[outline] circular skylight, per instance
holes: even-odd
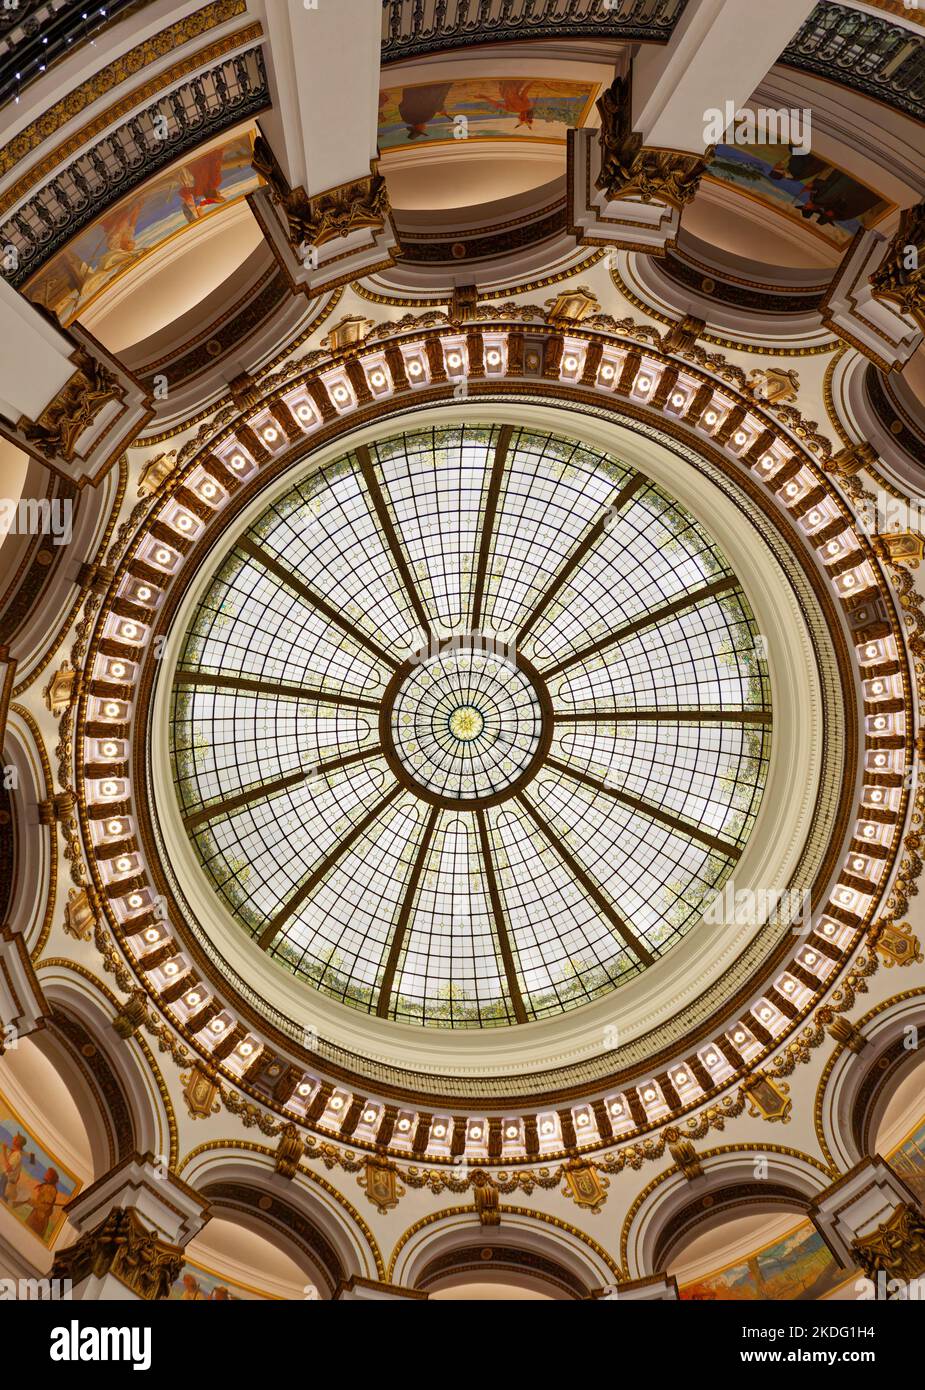
[[[767,671],[753,614],[734,573],[706,530],[659,486],[611,456],[548,433],[487,425],[420,429],[356,450],[302,480],[251,524],[219,566],[195,609],[173,676],[171,751],[180,815],[214,892],[264,951],[325,994],[382,1017],[432,1026],[475,1027],[530,1021],[577,1007],[637,976],[701,922],[705,905],[733,872],[754,825],[767,773],[771,719]]]

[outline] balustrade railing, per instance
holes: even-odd
[[[271,104],[262,50],[256,46],[198,74],[133,116],[79,155],[45,184],[0,227],[0,246],[9,282],[19,286],[65,242],[136,186],[183,153]]]
[[[921,120],[925,117],[925,35],[878,15],[827,0],[816,6],[782,54],[779,62],[839,83],[881,101],[897,110]]]
[[[386,62],[455,47],[546,37],[599,36],[633,40],[667,41],[688,0],[383,0],[382,58]]]

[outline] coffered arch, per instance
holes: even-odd
[[[671,1252],[695,1230],[705,1230],[743,1212],[806,1213],[816,1197],[828,1187],[830,1176],[822,1163],[800,1152],[771,1144],[721,1146],[697,1155],[702,1171],[689,1177],[676,1165],[664,1171],[642,1190],[627,1214],[621,1238],[621,1250],[629,1278],[635,1279],[671,1270]]]

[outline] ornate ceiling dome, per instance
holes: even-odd
[[[383,1017],[438,1026],[469,1027],[529,1021],[582,1005],[635,976],[680,940],[733,870],[756,820],[769,763],[770,714],[768,673],[750,604],[717,543],[665,490],[616,458],[555,435],[476,424],[406,433],[345,455],[299,482],[252,523],[218,567],[195,611],[173,677],[172,756],[179,807],[205,871],[228,910],[271,956],[330,996]]]
[[[33,1298],[46,1277],[70,1279],[72,1299],[237,1299],[242,1335],[210,1343],[210,1370],[243,1372],[245,1300],[500,1297],[698,1301],[701,1334],[722,1299],[866,1300],[925,1276],[923,771],[925,678],[925,270],[925,18],[904,0],[291,0],[118,0],[86,12],[73,0],[0,1],[0,560],[0,1288]]]

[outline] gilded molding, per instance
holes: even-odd
[[[91,425],[107,403],[124,396],[124,390],[117,382],[115,375],[87,352],[78,351],[72,360],[76,361],[77,369],[35,422],[25,415],[16,422],[26,441],[49,460],[59,457],[69,462],[73,459],[78,438]]]
[[[626,1280],[626,1275],[607,1250],[585,1231],[553,1215],[530,1208],[500,1204],[500,1213],[531,1218],[565,1232],[574,1237],[590,1248],[613,1274],[617,1282]],[[392,1282],[398,1257],[408,1241],[425,1228],[447,1218],[458,1216],[468,1216],[475,1211],[474,1206],[458,1206],[442,1209],[428,1215],[415,1222],[402,1233],[395,1245],[389,1259],[387,1277],[387,1282]]]
[[[611,201],[623,198],[638,198],[645,202],[658,202],[680,209],[692,201],[698,189],[700,181],[715,152],[711,145],[701,154],[642,145],[642,136],[630,129],[630,78],[618,77],[599,99],[597,107],[601,120],[600,130],[601,166],[594,185]]]
[[[816,1139],[830,1167],[832,1177],[843,1175],[843,1171],[836,1162],[826,1142],[823,1124],[823,1114],[825,1098],[834,1068],[845,1048],[846,1044],[836,1040],[836,1045],[824,1067],[815,1094],[813,1108],[813,1117]],[[925,997],[925,987],[920,987],[889,997],[864,1014],[853,1027],[863,1035],[866,1025],[896,1003],[915,998]]]
[[[764,1154],[779,1154],[795,1158],[820,1172],[830,1182],[837,1171],[833,1166],[828,1168],[816,1158],[801,1150],[785,1145],[756,1142],[718,1146],[701,1152],[698,1156],[701,1163],[711,1158],[743,1152],[751,1157]],[[626,1213],[621,1234],[620,1257],[625,1270],[629,1268],[627,1264],[629,1237],[634,1222],[639,1211],[649,1196],[678,1170],[678,1165],[673,1165],[652,1178],[637,1195]]]
[[[852,1242],[852,1248],[860,1267],[868,1278],[875,1280],[878,1273],[905,1281],[917,1278],[925,1271],[925,1216],[909,1203],[900,1203],[886,1220],[872,1232]]]
[[[167,54],[200,35],[246,12],[246,0],[217,0],[173,24],[103,68],[48,109],[0,149],[0,177],[7,172],[88,106]],[[189,56],[109,106],[38,162],[0,196],[0,215],[8,211],[26,192],[82,147],[85,142],[102,132],[135,107],[201,67],[262,35],[260,23],[253,23]]]
[[[80,1236],[74,1244],[56,1254],[53,1269],[54,1277],[70,1279],[74,1285],[90,1277],[102,1278],[111,1274],[142,1300],[166,1299],[174,1281],[179,1277],[184,1263],[184,1249],[161,1240],[142,1222],[134,1208],[120,1208],[111,1211],[95,1229]]]
[[[345,1210],[364,1236],[375,1263],[378,1278],[386,1281],[386,1269],[378,1243],[372,1230],[359,1211],[342,1192],[321,1175],[313,1172],[301,1163],[298,1170],[300,1176],[317,1185]],[[274,1151],[266,1146],[249,1140],[233,1139],[216,1139],[203,1142],[187,1152],[182,1159],[172,1167],[178,1177],[201,1154],[223,1150],[228,1150],[258,1153],[271,1159],[275,1158]]]
[[[870,283],[876,298],[895,304],[901,312],[914,320],[920,328],[925,329],[925,200],[902,211],[898,227],[880,264],[870,277]]]
[[[266,182],[273,202],[280,210],[286,222],[288,240],[295,250],[303,246],[320,246],[361,229],[382,230],[390,209],[385,180],[376,170],[374,162],[370,174],[312,195],[300,186],[293,188],[288,183],[276,158],[264,137],[258,133],[254,142],[252,163],[255,170]]]

